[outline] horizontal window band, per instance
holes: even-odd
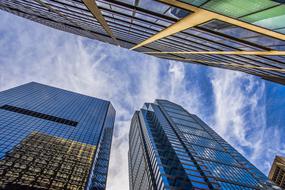
[[[25,115],[33,116],[34,117],[43,119],[59,123],[72,126],[75,127],[77,126],[78,122],[62,118],[61,118],[54,116],[49,115],[37,112],[26,109],[21,108],[9,105],[4,105],[0,107],[0,109],[1,109],[13,112],[19,113]]]

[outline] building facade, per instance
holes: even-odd
[[[269,179],[276,183],[279,186],[284,190],[285,190],[285,157],[277,156],[276,156],[272,165],[271,169],[269,173]]]
[[[0,0],[0,9],[51,27],[68,32],[109,43],[162,58],[240,71],[258,76],[271,81],[285,84],[285,9],[284,0],[233,0],[229,1],[209,0]]]
[[[279,189],[260,171],[200,119],[195,115],[189,113],[181,106],[165,100],[156,100],[155,103],[146,103],[140,111],[136,111],[132,119],[129,137],[129,151],[128,155],[129,163],[129,180],[130,190],[149,189],[157,189],[186,190],[193,189],[197,190],[202,189],[245,190]]]
[[[110,102],[37,83],[33,82],[0,92],[0,189],[91,189],[98,190],[105,189],[113,130],[115,115],[115,111]]]

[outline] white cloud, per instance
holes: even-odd
[[[199,86],[195,80],[186,78],[185,64],[172,61],[162,61],[158,59],[123,49],[109,46],[101,43],[54,30],[1,12],[0,26],[6,26],[0,29],[0,90],[6,89],[32,81],[36,81],[108,100],[112,102],[117,112],[116,122],[112,148],[109,174],[108,189],[128,189],[128,169],[127,165],[128,135],[130,120],[135,109],[139,109],[145,102],[152,102],[157,98],[165,98],[185,106],[187,110],[199,116],[203,115],[203,106],[200,102],[203,87]],[[251,150],[250,156],[254,162],[263,155],[264,145],[272,152],[276,151],[272,143],[268,142],[265,134],[272,131],[279,135],[275,128],[269,129],[264,127],[265,117],[265,107],[260,107],[258,103],[264,92],[264,83],[255,80],[250,76],[241,73],[216,70],[212,79],[213,88],[215,95],[216,121],[214,126],[220,134],[242,151],[248,146]],[[259,132],[248,137],[250,130],[256,130]],[[248,85],[244,86],[240,82],[242,78]],[[252,122],[247,124],[246,117]],[[188,67],[195,68],[196,64]]]
[[[135,110],[140,108],[145,102],[152,102],[157,98],[166,98],[176,102],[191,105],[193,110],[198,110],[198,101],[195,101],[196,96],[194,88],[192,92],[187,91],[185,87],[186,83],[184,65],[185,64],[165,61],[167,63],[160,64],[159,59],[133,52],[120,48],[112,47],[108,45],[61,32],[6,14],[3,14],[0,25],[7,27],[0,30],[4,37],[0,41],[2,51],[7,53],[0,58],[0,90],[7,89],[27,82],[34,81],[70,90],[112,101],[117,113],[109,171],[108,182],[107,189],[128,189],[128,169],[127,162],[128,140],[128,134],[131,118]],[[18,24],[11,24],[13,19]],[[6,31],[13,31],[11,34]]]
[[[231,71],[225,72],[219,69],[213,71],[212,82],[215,105],[214,121],[213,128],[225,139],[243,154],[247,158],[251,161],[261,170],[267,174],[270,168],[272,159],[276,153],[282,153],[281,149],[282,149],[281,134],[278,126],[267,126],[266,117],[266,106],[265,85],[264,81],[258,80],[252,76],[238,72]]]

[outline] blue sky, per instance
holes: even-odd
[[[144,102],[152,102],[157,98],[164,98],[182,105],[190,112],[196,114],[213,128],[224,138],[243,154],[267,175],[275,154],[285,155],[285,86],[262,80],[256,77],[242,73],[208,67],[199,65],[182,63],[160,59],[81,37],[56,30],[1,11],[0,16],[0,91],[28,82],[33,81],[55,86],[112,101],[117,113],[109,173],[108,189],[128,189],[127,167],[128,133],[131,117],[135,110],[140,108]]]

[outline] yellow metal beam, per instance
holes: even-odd
[[[142,46],[146,45],[155,41],[182,31],[209,21],[215,19],[223,21],[243,28],[265,35],[283,40],[285,40],[285,35],[260,27],[241,21],[232,18],[219,14],[203,9],[194,6],[175,0],[158,0],[161,2],[184,9],[194,12],[194,13],[187,16],[175,23],[154,35],[133,47],[130,49],[133,50]]]
[[[285,40],[285,35],[277,32],[257,26],[235,19],[216,13],[206,10],[205,11],[207,12],[207,16],[212,15],[212,18],[210,19],[217,19],[234,25],[250,30],[275,38],[282,39],[280,40]],[[198,8],[189,4],[183,3],[176,0],[160,0],[158,1],[163,2],[180,8],[195,12],[196,12],[202,9],[200,8]]]
[[[101,25],[109,36],[112,38],[115,43],[115,44],[119,45],[119,43],[109,27],[100,10],[97,5],[95,0],[82,0],[85,5],[90,11],[92,14]]]
[[[199,54],[216,55],[253,55],[270,56],[285,56],[285,51],[199,51],[180,52],[180,51],[178,52],[143,52],[143,53],[155,55],[156,54]]]
[[[175,23],[161,31],[154,35],[137,45],[131,48],[131,50],[133,50],[137,48],[145,45],[155,41],[171,35],[187,29],[194,26],[201,24],[208,21],[210,19],[204,14],[206,10],[202,10],[201,8],[201,10],[197,12],[187,16],[176,23]]]
[[[243,65],[232,63],[227,63],[212,61],[201,60],[186,58],[179,58],[173,57],[159,56],[161,58],[171,59],[179,61],[189,61],[203,63],[215,65],[222,66],[229,66],[239,68],[249,69],[247,68],[256,69],[270,71],[275,71],[283,73],[285,73],[285,69],[278,68],[266,67],[258,66],[243,64]]]

